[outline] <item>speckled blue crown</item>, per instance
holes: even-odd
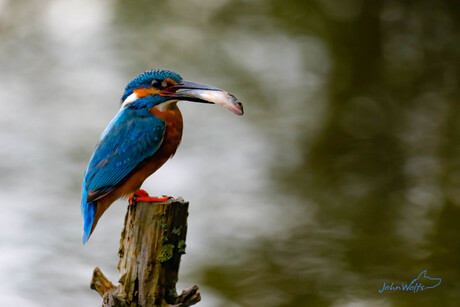
[[[153,69],[155,70],[150,70],[143,73],[134,78],[130,83],[126,86],[125,91],[121,100],[122,102],[132,93],[134,89],[144,87],[150,86],[150,84],[153,79],[164,80],[170,78],[178,83],[183,79],[178,73],[169,70],[163,69]]]

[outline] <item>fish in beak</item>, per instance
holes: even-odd
[[[174,99],[204,103],[213,103],[221,106],[238,115],[243,115],[244,112],[242,103],[238,101],[236,97],[221,89],[210,86],[188,81],[182,81],[176,85],[168,87],[161,91],[160,95],[170,97]]]

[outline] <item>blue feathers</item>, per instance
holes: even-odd
[[[165,131],[166,123],[149,112],[152,107],[167,101],[167,97],[155,94],[139,97],[137,96],[129,101],[124,101],[136,89],[155,87],[153,80],[164,80],[169,78],[178,83],[182,81],[181,76],[173,71],[158,69],[147,71],[133,79],[126,87],[121,102],[126,102],[121,109],[102,134],[92,156],[85,174],[82,189],[82,198],[81,207],[84,223],[83,244],[87,241],[105,208],[98,207],[98,200],[106,195],[120,185],[137,169],[142,166],[146,159],[154,155],[162,143]]]
[[[140,111],[127,108],[123,108],[112,121],[104,132],[101,139],[97,145],[89,164],[85,177],[85,190],[89,191],[105,193],[115,186],[127,175],[132,171],[145,159],[153,155],[160,145],[163,137],[165,126],[164,121],[151,115],[149,116],[139,116]]]
[[[153,155],[161,144],[165,127],[164,121],[152,115],[146,111],[147,116],[143,116],[142,110],[135,110],[128,108],[123,108],[112,121],[104,132],[101,139],[97,145],[89,164],[85,177],[85,190],[95,192],[100,191],[100,194],[104,194],[115,186],[145,159]]]
[[[147,158],[153,155],[157,150],[162,142],[165,129],[165,122],[149,113],[148,108],[134,109],[127,107],[123,107],[111,122],[103,133],[90,160],[84,179],[83,185],[82,202],[82,212],[84,219],[84,229],[83,242],[87,241],[92,229],[97,208],[96,203],[97,199],[107,194],[121,182]],[[147,105],[151,104],[150,99],[139,99],[144,100]]]
[[[87,241],[91,233],[92,226],[93,224],[96,211],[97,208],[95,203],[93,202],[86,203],[86,201],[82,203],[82,207],[81,205],[82,213],[82,214],[84,218],[84,222],[83,231],[84,231],[83,236],[83,243],[84,245]]]
[[[170,78],[178,83],[182,80],[182,77],[178,74],[172,71],[161,69],[157,69],[153,70],[147,71],[133,79],[126,87],[123,95],[121,100],[122,102],[132,93],[134,89],[144,87],[149,87],[152,80],[156,79],[160,80],[164,80]]]

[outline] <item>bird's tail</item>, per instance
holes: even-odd
[[[81,206],[84,223],[83,230],[83,244],[85,244],[89,238],[91,234],[97,208],[96,202],[91,202],[87,203],[86,201],[86,197],[85,196]]]

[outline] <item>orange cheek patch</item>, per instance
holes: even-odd
[[[159,94],[160,91],[158,89],[154,88],[139,88],[141,89],[136,89],[133,91],[137,96],[139,98],[143,98],[152,95]]]
[[[162,87],[166,87],[173,86],[177,85],[177,82],[176,82],[170,78],[168,78],[162,81]]]

